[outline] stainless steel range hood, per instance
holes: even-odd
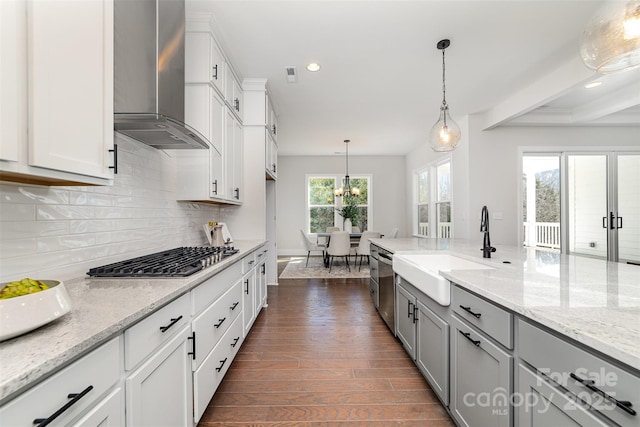
[[[158,149],[208,149],[210,145],[205,137],[184,123],[185,105],[185,5],[184,0],[115,0],[114,8],[114,130]]]

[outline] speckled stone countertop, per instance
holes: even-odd
[[[13,396],[17,391],[30,384],[40,380],[94,348],[114,337],[152,312],[187,292],[210,277],[236,262],[265,243],[263,240],[237,241],[233,244],[240,252],[186,278],[80,278],[64,282],[71,299],[72,308],[69,313],[49,324],[23,335],[0,343],[0,405]]]
[[[600,352],[635,370],[637,376],[640,371],[640,266],[610,262],[584,257],[559,254],[547,251],[525,248],[496,246],[497,250],[490,259],[482,259],[481,244],[455,240],[411,238],[399,239],[383,239],[372,239],[373,243],[395,253],[445,251],[457,256],[495,267],[491,270],[455,270],[441,273],[443,277],[520,315],[534,321]]]

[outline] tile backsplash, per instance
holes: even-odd
[[[49,187],[7,183],[0,183],[0,282],[27,277],[64,280],[85,275],[89,268],[174,247],[205,244],[206,240],[201,225],[210,220],[220,220],[221,209],[213,205],[176,202],[176,177],[179,172],[174,159],[163,152],[118,135],[116,139],[118,146],[118,172],[111,187]]]

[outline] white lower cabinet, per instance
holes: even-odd
[[[126,421],[129,426],[169,427],[178,426],[191,426],[193,421],[192,379],[191,368],[192,336],[190,326],[185,326],[138,368],[127,376],[125,380],[126,392]]]
[[[242,280],[243,292],[243,314],[244,336],[246,337],[255,319],[256,313],[255,301],[256,295],[256,276],[255,269],[253,269],[244,275]]]
[[[71,425],[74,427],[113,427],[125,425],[124,402],[124,391],[121,386],[115,389],[106,397],[96,405],[84,416],[79,420]]]
[[[99,418],[109,418],[112,425],[118,425],[124,411],[121,399],[111,402],[108,409],[109,415],[99,415],[95,418],[89,415],[92,411],[100,412],[99,406],[104,402],[101,398],[120,381],[120,373],[122,369],[122,337],[117,337],[89,353],[43,382],[15,398],[0,408],[0,426],[28,426],[47,425],[54,426],[73,425],[76,418],[83,416],[88,417],[88,421],[82,425],[101,425],[91,422]]]

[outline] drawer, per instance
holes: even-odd
[[[262,262],[266,259],[266,255],[268,251],[268,249],[261,247],[255,252],[256,256],[256,264],[260,264]]]
[[[245,274],[252,270],[256,264],[256,253],[254,252],[249,255],[245,256],[242,260],[242,274]]]
[[[451,305],[454,311],[468,322],[484,332],[507,348],[513,349],[513,318],[512,314],[496,305],[477,296],[455,285],[452,286]]]
[[[521,319],[517,319],[519,357],[557,383],[559,383],[595,410],[622,426],[640,426],[640,414],[634,415],[617,406],[614,401],[607,398],[602,394],[613,397],[618,400],[630,402],[632,411],[640,412],[640,378],[600,357],[570,343],[560,337],[547,332]],[[600,392],[587,388],[585,382],[581,382],[575,378],[594,381],[591,386],[597,388]]]
[[[196,422],[198,421],[206,409],[211,399],[238,351],[243,341],[243,327],[242,316],[238,316],[223,337],[218,343],[212,352],[206,357],[204,361],[194,374],[194,417]]]
[[[236,284],[201,314],[193,320],[192,329],[196,337],[196,352],[195,367],[199,366],[229,328],[235,319],[242,312],[242,283],[239,279]]]
[[[186,294],[161,308],[125,331],[124,336],[125,360],[125,369],[128,370],[132,369],[152,353],[157,348],[171,337],[177,331],[190,322],[190,295]]]
[[[120,377],[122,356],[121,337],[117,337],[88,354],[43,382],[27,391],[0,408],[0,425],[7,426],[33,426],[36,419],[46,419],[74,400],[73,404],[48,425],[53,426],[69,425],[71,420],[90,407],[112,387],[118,382]],[[73,394],[78,395],[73,398],[67,397]]]
[[[241,262],[237,262],[203,282],[191,291],[192,299],[192,314],[197,314],[209,305],[225,292],[237,281],[242,277],[242,266]]]

